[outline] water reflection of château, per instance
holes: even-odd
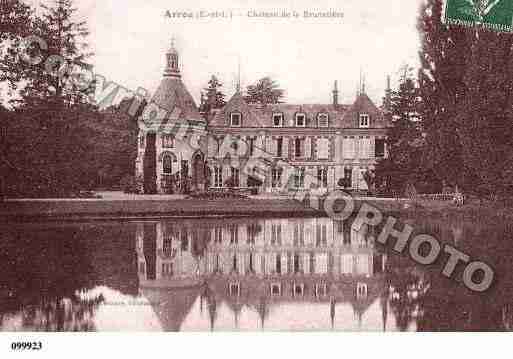
[[[388,301],[383,276],[387,256],[375,252],[372,234],[364,227],[359,231],[352,230],[350,222],[340,222],[325,218],[277,219],[253,220],[249,219],[185,220],[139,223],[136,232],[136,246],[138,254],[138,270],[142,294],[150,300],[165,330],[237,329],[251,322],[247,329],[264,328],[275,310],[292,305],[292,311],[307,311],[313,317],[309,319],[299,312],[294,320],[306,320],[307,328],[298,324],[298,329],[304,330],[312,327],[312,322],[318,319],[318,311],[321,307],[327,323],[326,329],[335,328],[340,309],[351,313],[351,319],[355,324],[354,330],[361,328],[363,317],[372,305],[378,311],[371,315],[382,323],[373,326],[376,331],[386,329]],[[231,325],[219,325],[226,315],[219,313],[227,310],[233,319]],[[199,325],[205,314],[208,318],[210,329]]]

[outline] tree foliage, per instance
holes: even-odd
[[[223,85],[215,75],[212,75],[208,82],[208,86],[204,89],[204,93],[202,93],[201,111],[207,113],[215,109],[222,108],[226,103],[224,94],[221,89],[222,89]]]
[[[264,77],[256,82],[256,83],[247,87],[247,94],[245,97],[246,102],[252,104],[259,104],[263,105],[272,104],[276,104],[280,103],[284,96],[284,90],[282,90],[277,82],[273,80],[269,77]]]
[[[0,83],[5,83],[19,95],[11,102],[12,110],[3,110],[1,126],[0,163],[4,175],[2,190],[8,196],[40,197],[45,196],[68,196],[103,185],[111,186],[127,174],[131,175],[137,149],[136,143],[137,129],[136,122],[119,106],[100,112],[97,107],[90,104],[88,98],[91,87],[80,87],[80,82],[69,80],[90,66],[85,62],[91,54],[87,50],[87,28],[84,22],[75,21],[76,13],[71,0],[57,0],[50,6],[44,6],[41,14],[36,17],[30,9],[15,1],[7,1],[13,6],[7,11],[2,7],[2,16],[9,19],[9,25],[3,27],[9,30],[9,36],[5,35],[0,38],[3,51],[0,58]],[[45,46],[41,47],[37,44],[27,49],[22,38],[27,35],[26,27],[41,39]],[[26,49],[31,56],[41,56],[37,63],[24,61],[21,56]]]
[[[422,122],[419,114],[422,105],[416,80],[413,75],[412,68],[405,66],[401,71],[399,88],[390,94],[390,107],[387,115],[392,123],[387,142],[389,156],[378,163],[375,170],[375,185],[381,192],[403,194],[406,183],[414,183],[421,178],[423,174],[421,158],[424,141],[422,133]]]
[[[513,64],[511,60],[513,35],[491,31],[480,26],[474,27],[450,26],[442,23],[443,2],[439,0],[429,0],[422,6],[418,27],[422,39],[421,64],[419,75],[421,96],[424,100],[422,112],[427,144],[424,152],[429,166],[436,172],[440,179],[454,186],[459,185],[467,191],[482,194],[505,191],[504,183],[508,174],[508,159],[513,149],[511,121],[512,117]]]

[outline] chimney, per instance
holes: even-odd
[[[338,108],[339,103],[338,100],[339,91],[338,90],[338,83],[335,79],[333,93],[333,106],[336,108]]]
[[[391,101],[391,79],[389,74],[387,77],[387,86],[385,94],[385,102],[384,104],[385,110],[390,111]]]

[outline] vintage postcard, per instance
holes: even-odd
[[[500,332],[513,330],[513,279],[511,272],[513,221],[513,0],[414,0],[272,1],[0,0],[0,331],[5,332],[268,332]],[[14,339],[6,345],[8,353],[44,351],[47,341]]]

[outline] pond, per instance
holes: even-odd
[[[352,219],[341,222],[326,218],[270,219],[203,218],[124,222],[64,222],[3,224],[0,246],[0,330],[5,331],[440,331],[509,330],[513,327],[511,227],[507,224],[495,225],[443,220],[417,220],[412,223],[419,232],[429,233],[490,264],[496,272],[496,282],[486,293],[471,293],[458,279],[458,270],[453,280],[441,276],[443,262],[430,266],[422,266],[375,243],[376,230],[364,226],[359,232],[352,229]]]

